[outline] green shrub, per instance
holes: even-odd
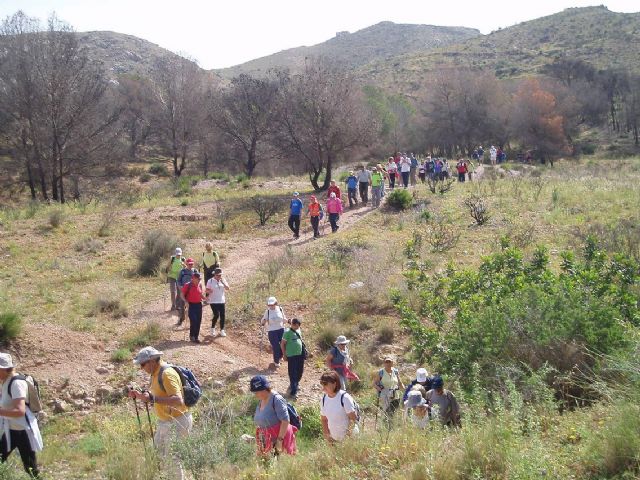
[[[123,344],[130,350],[134,350],[137,348],[152,345],[161,338],[161,325],[155,322],[149,322],[146,326],[132,333],[125,338]]]
[[[395,334],[394,330],[392,326],[387,324],[388,325],[383,325],[379,327],[378,332],[378,342],[382,344],[392,344],[394,339]]]
[[[0,312],[0,343],[5,343],[16,338],[20,334],[22,326],[22,321],[20,317],[17,313],[13,312]]]
[[[336,326],[332,325],[324,325],[318,333],[316,337],[316,341],[317,345],[322,352],[326,351],[331,348],[334,344],[335,340],[339,334]]]
[[[131,359],[132,355],[131,351],[127,348],[121,348],[114,350],[111,354],[110,358],[112,362],[121,363],[127,362]]]
[[[177,237],[170,233],[160,230],[152,230],[145,235],[143,244],[137,255],[138,261],[137,274],[148,276],[156,275],[162,264],[169,259],[177,245],[181,243]]]
[[[128,311],[126,307],[122,305],[120,299],[115,298],[111,295],[102,294],[94,300],[94,313],[107,313],[111,315],[115,319],[129,316],[128,315]]]
[[[64,212],[60,209],[55,209],[50,212],[48,217],[48,221],[51,228],[55,229],[59,227],[63,223],[64,219]]]
[[[145,172],[140,175],[139,178],[138,177],[140,183],[146,183],[150,181],[152,177],[150,174]]]
[[[104,439],[99,433],[94,433],[87,436],[80,440],[79,445],[80,449],[89,457],[94,457],[103,455],[106,451]]]
[[[184,207],[188,206],[189,204],[189,200],[185,198],[180,201],[180,205]]]
[[[149,168],[148,173],[154,175],[161,176],[165,177],[170,175],[167,168],[166,165],[158,163],[153,163]]]
[[[388,205],[394,209],[399,210],[405,210],[411,207],[413,201],[411,193],[407,189],[398,189],[393,190],[387,197],[387,201]]]
[[[236,183],[242,184],[249,181],[250,180],[248,176],[244,173],[240,173],[242,174],[238,174],[235,179],[236,181]]]
[[[94,254],[100,251],[104,247],[103,243],[99,240],[89,237],[81,240],[76,243],[75,246],[76,251],[80,252],[85,251]]]
[[[303,438],[311,440],[315,439],[322,438],[323,434],[319,408],[315,405],[306,405],[300,408],[298,412],[302,420],[302,428],[299,434]]]

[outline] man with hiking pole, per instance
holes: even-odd
[[[134,364],[150,375],[150,387],[148,391],[142,391],[130,389],[128,395],[132,398],[152,405],[158,419],[156,431],[153,437],[154,444],[164,464],[165,473],[171,474],[169,478],[180,480],[184,480],[184,473],[178,459],[171,456],[170,451],[171,442],[176,438],[183,438],[188,436],[192,427],[192,417],[184,401],[182,382],[179,373],[173,368],[168,368],[168,364],[161,360],[163,353],[148,345],[139,351],[134,360]]]

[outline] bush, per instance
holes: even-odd
[[[76,251],[80,252],[85,251],[94,254],[100,251],[103,247],[103,243],[99,240],[89,237],[84,239],[77,242],[75,246]]]
[[[48,220],[50,227],[54,229],[58,228],[62,223],[64,220],[64,212],[60,209],[55,209],[49,213]]]
[[[100,296],[94,300],[94,312],[104,313],[108,313],[115,319],[128,316],[128,311],[126,307],[122,305],[119,299],[108,296]]]
[[[378,342],[382,344],[392,344],[394,339],[395,333],[393,327],[390,325],[382,325],[378,330]]]
[[[145,327],[134,332],[127,336],[124,341],[125,346],[130,350],[134,350],[137,348],[152,345],[161,338],[161,325],[155,322],[149,322]]]
[[[114,226],[117,215],[117,210],[113,206],[105,209],[102,214],[100,223],[98,227],[97,235],[100,237],[105,237],[110,234],[111,230]]]
[[[0,343],[5,343],[16,338],[20,334],[22,326],[22,321],[20,317],[17,313],[11,312],[0,312]]]
[[[470,214],[475,221],[477,225],[484,225],[488,221],[490,217],[489,210],[487,203],[484,198],[476,195],[472,195],[464,200],[464,204],[469,210]]]
[[[146,183],[150,181],[152,177],[150,174],[145,172],[146,173],[142,173],[139,177],[139,182],[142,183]]]
[[[153,163],[149,168],[148,173],[154,175],[161,176],[165,177],[170,175],[169,174],[167,167],[163,164],[157,163]]]
[[[323,437],[322,426],[320,415],[320,411],[315,404],[313,405],[306,405],[299,409],[298,412],[302,420],[302,428],[299,434],[302,438],[311,440],[321,438]]]
[[[280,210],[281,206],[281,201],[275,198],[256,195],[247,200],[247,206],[257,214],[261,226],[264,226],[268,220]]]
[[[328,350],[335,345],[334,343],[338,335],[339,335],[337,327],[333,325],[325,325],[318,333],[316,338],[316,342],[319,349],[323,352]]]
[[[388,196],[387,202],[389,206],[397,210],[405,210],[411,207],[413,201],[411,193],[407,189],[397,189],[393,190]]]
[[[113,351],[110,358],[112,362],[121,363],[127,362],[131,359],[132,355],[131,351],[127,348],[120,348]]]
[[[142,247],[137,254],[138,262],[137,273],[140,275],[151,276],[156,275],[163,262],[169,258],[174,251],[176,246],[181,243],[177,237],[170,233],[159,230],[152,230],[145,235]]]

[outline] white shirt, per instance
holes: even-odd
[[[410,160],[405,157],[403,157],[400,163],[400,169],[402,173],[410,172],[411,168],[411,165]]]
[[[206,289],[212,289],[212,291],[209,295],[207,299],[207,303],[212,304],[223,304],[226,302],[225,295],[225,290],[226,282],[223,278],[219,281],[214,278],[210,278],[206,285]]]
[[[409,413],[413,426],[420,429],[424,429],[428,426],[429,422],[429,417],[428,413],[425,413],[424,417],[418,417],[413,411]]]
[[[11,397],[8,393],[8,386],[12,377],[8,377],[3,384],[0,399],[0,406],[5,409],[9,409],[13,407],[13,401],[22,398],[27,402],[28,388],[26,380],[14,380],[11,387]],[[8,421],[11,430],[25,430],[25,424],[24,417],[4,417],[5,421]]]
[[[353,400],[351,396],[343,390],[341,390],[332,398],[325,394],[321,399],[321,416],[327,417],[329,431],[331,438],[338,441],[343,440],[346,436],[349,423],[348,414],[355,411]],[[354,432],[357,430],[357,424],[354,428]],[[341,402],[342,394],[344,397]]]
[[[282,309],[280,306],[276,306],[276,308],[272,309],[268,307],[263,316],[261,320],[267,320],[267,331],[274,331],[279,330],[284,328],[284,314]]]

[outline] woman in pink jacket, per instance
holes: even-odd
[[[329,221],[331,225],[332,232],[335,233],[339,228],[337,222],[339,219],[339,215],[343,212],[343,208],[342,204],[341,199],[336,197],[335,193],[332,192],[327,202],[327,211],[329,215]]]

